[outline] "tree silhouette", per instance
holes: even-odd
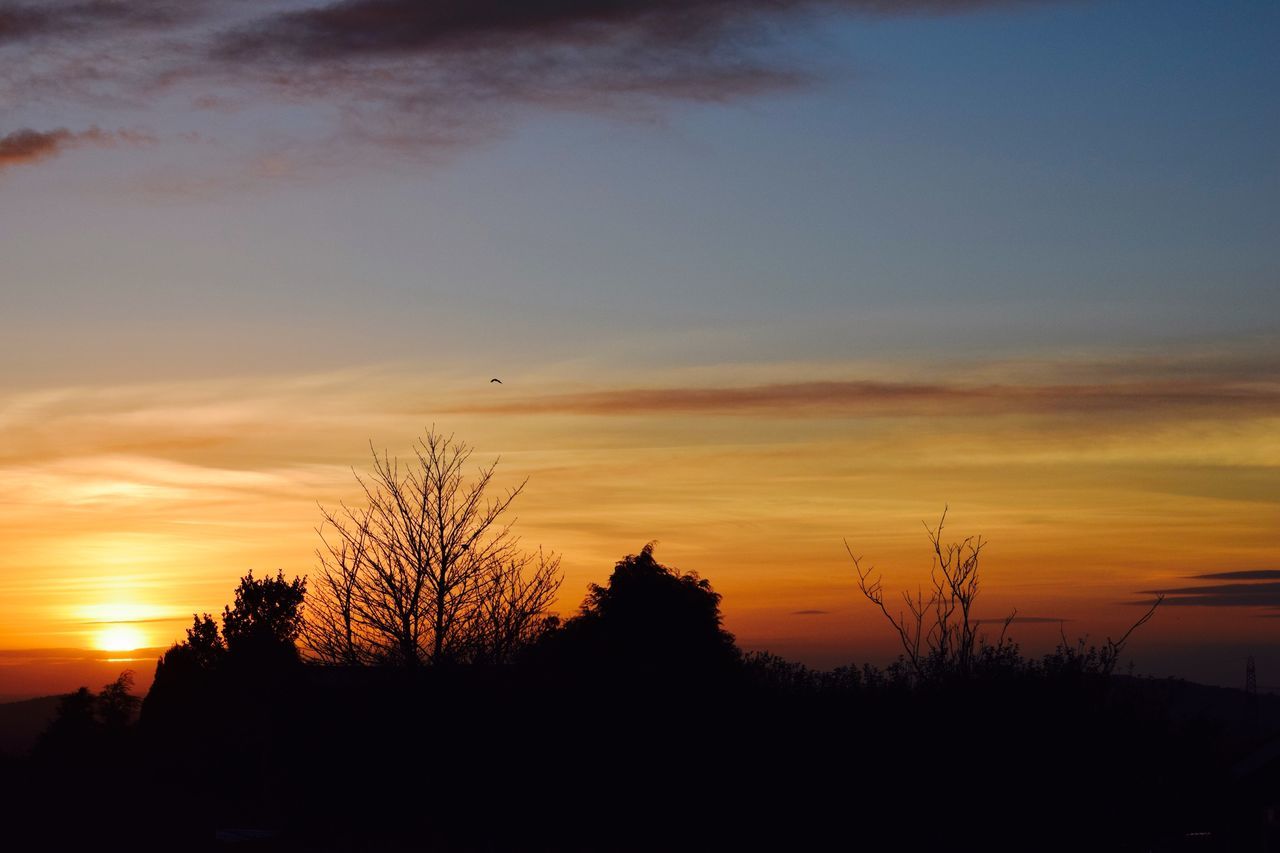
[[[219,663],[226,650],[226,645],[216,622],[209,613],[199,615],[193,614],[193,625],[186,630],[187,638],[185,645],[194,663],[201,668],[212,669]]]
[[[572,664],[589,665],[604,673],[613,672],[627,677],[676,678],[730,672],[741,659],[732,634],[723,629],[719,605],[721,597],[706,579],[660,564],[654,557],[654,543],[645,544],[639,554],[629,555],[617,563],[606,585],[591,584],[579,613],[549,640],[562,660]]]
[[[306,593],[306,578],[298,578],[288,582],[281,571],[274,577],[255,578],[251,569],[240,581],[235,591],[234,604],[224,608],[222,636],[228,651],[232,655],[267,651],[274,649],[296,650],[296,643],[304,628],[303,606]]]
[[[65,757],[89,751],[95,746],[101,730],[101,724],[97,716],[97,704],[95,695],[86,687],[81,686],[78,690],[64,696],[60,699],[55,717],[41,737],[38,747],[40,753],[47,756]]]
[[[37,750],[39,754],[62,761],[69,760],[93,761],[101,758],[112,749],[120,750],[140,705],[140,699],[130,692],[133,684],[133,672],[126,670],[96,695],[85,686],[60,698],[55,715],[38,743]]]
[[[943,544],[942,537],[947,513],[945,508],[936,528],[926,527],[933,556],[929,595],[918,589],[913,597],[908,591],[902,594],[904,610],[894,614],[885,603],[882,576],[873,574],[874,568],[863,568],[860,558],[845,544],[856,571],[859,588],[863,595],[878,608],[898,636],[905,658],[915,677],[922,680],[947,675],[967,676],[988,647],[999,653],[1007,645],[1006,631],[1017,613],[1011,613],[1003,622],[999,638],[992,645],[980,631],[981,622],[975,618],[972,608],[980,590],[979,561],[985,542],[980,536],[967,537],[959,542]]]
[[[193,614],[193,622],[186,632],[186,640],[169,647],[157,663],[154,682],[143,703],[143,717],[152,725],[175,725],[185,716],[208,717],[219,693],[230,686],[225,677],[229,666],[241,676],[252,672],[259,681],[277,676],[283,668],[292,668],[300,664],[296,642],[304,624],[302,610],[306,587],[305,577],[286,580],[281,571],[274,577],[255,578],[252,570],[240,579],[234,594],[234,604],[224,607],[222,629],[210,614]]]
[[[96,700],[96,713],[103,725],[109,729],[119,730],[132,723],[142,701],[130,692],[133,686],[134,676],[132,670],[126,670],[119,675],[116,680],[103,687]]]
[[[505,516],[522,491],[523,483],[495,497],[488,496],[497,462],[481,468],[471,480],[464,473],[472,452],[466,444],[432,430],[416,443],[414,458],[402,465],[400,460],[374,454],[374,472],[368,479],[357,476],[367,506],[325,511],[321,528],[320,569],[308,605],[307,645],[322,662],[345,664],[394,663],[404,665],[506,661],[536,634],[562,580],[557,555],[522,549]]]
[[[865,598],[877,607],[900,641],[909,678],[921,683],[971,677],[977,669],[987,673],[1034,668],[1042,674],[1111,674],[1133,632],[1151,619],[1165,596],[1158,595],[1149,609],[1125,631],[1118,641],[1108,638],[1104,646],[1086,648],[1084,639],[1071,644],[1064,634],[1058,647],[1040,662],[1026,661],[1006,634],[1016,615],[1016,610],[999,622],[1001,629],[993,643],[981,629],[983,623],[974,616],[973,606],[980,590],[980,557],[986,543],[980,536],[969,536],[958,542],[944,543],[942,538],[947,512],[945,508],[935,529],[925,525],[933,556],[928,595],[921,588],[914,594],[902,592],[903,608],[895,614],[886,603],[882,576],[862,564],[862,558],[854,554],[846,540],[845,546],[854,566],[858,587]]]

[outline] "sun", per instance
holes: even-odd
[[[97,633],[95,639],[95,645],[98,650],[115,652],[120,651],[133,651],[146,645],[146,637],[142,630],[135,625],[124,623],[112,623],[104,626]]]
[[[149,647],[153,639],[151,623],[162,621],[170,615],[159,605],[123,595],[106,600],[82,605],[75,610],[75,616],[85,623],[85,638],[94,650],[109,652],[124,652]]]

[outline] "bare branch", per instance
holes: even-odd
[[[407,665],[473,661],[504,662],[532,635],[553,601],[562,579],[556,554],[522,551],[506,515],[528,480],[493,498],[489,493],[497,462],[465,475],[472,448],[433,429],[415,443],[413,457],[407,465],[370,445],[373,472],[367,477],[356,475],[365,506],[321,511],[318,581],[308,604],[311,617],[307,642],[314,656],[328,663],[363,664],[392,662]]]

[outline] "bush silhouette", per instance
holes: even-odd
[[[96,696],[86,687],[82,687],[60,699],[56,715],[40,739],[37,749],[45,757],[61,758],[86,753],[97,748],[101,731],[101,724],[96,713]]]
[[[649,543],[637,554],[627,556],[617,563],[606,585],[592,584],[578,614],[546,638],[555,660],[576,669],[586,667],[605,677],[615,676],[629,680],[675,680],[730,674],[737,669],[741,657],[732,634],[723,629],[719,605],[721,597],[706,579],[662,565],[653,557],[654,543]]]
[[[247,656],[297,657],[296,643],[302,632],[304,624],[302,609],[306,593],[306,579],[300,577],[288,582],[281,571],[274,577],[255,578],[251,569],[240,581],[235,591],[234,605],[224,607],[222,636],[229,654],[234,657]]]
[[[219,673],[229,668],[242,672],[270,673],[299,664],[296,642],[303,628],[302,608],[306,590],[306,578],[285,579],[281,571],[274,577],[255,578],[251,570],[240,579],[234,594],[234,604],[224,607],[222,630],[208,613],[193,616],[193,624],[187,631],[187,639],[166,651],[158,663],[152,689],[145,702],[144,716],[153,717],[157,708],[173,703],[188,705],[205,701]]]
[[[37,745],[37,753],[46,759],[95,761],[124,750],[140,701],[130,690],[133,684],[133,671],[124,671],[96,695],[85,686],[60,698],[56,714]]]

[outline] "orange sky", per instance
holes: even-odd
[[[889,588],[919,580],[929,568],[923,526],[950,505],[953,533],[988,536],[983,612],[1021,611],[1017,633],[1034,652],[1053,642],[1058,626],[1097,638],[1128,624],[1151,589],[1230,587],[1169,603],[1131,649],[1140,668],[1235,684],[1254,653],[1261,682],[1280,685],[1280,438],[1280,212],[1274,139],[1280,136],[1280,6],[1256,2],[1026,3],[974,0],[549,4],[546,17],[509,2],[452,23],[446,39],[420,3],[375,3],[404,15],[326,15],[313,0],[183,3],[183,14],[132,13],[150,3],[36,3],[0,36],[0,605],[0,697],[104,683],[125,646],[170,644],[196,611],[219,611],[246,570],[311,572],[320,504],[352,499],[370,444],[400,454],[431,424],[470,443],[510,481],[531,478],[517,511],[526,541],[563,553],[565,612],[624,555],[655,539],[663,562],[710,577],[739,642],[820,664],[891,658],[890,637],[855,591],[842,539],[886,571]]]
[[[1,452],[0,649],[160,647],[179,638],[193,611],[218,611],[245,570],[311,572],[320,504],[356,499],[351,467],[365,468],[368,443],[400,453],[432,422],[476,446],[478,462],[498,455],[504,480],[531,479],[517,510],[524,541],[563,552],[566,575],[560,609],[575,608],[587,583],[604,580],[614,560],[656,538],[663,562],[706,575],[723,594],[728,624],[743,644],[821,663],[886,658],[893,652],[882,626],[856,594],[842,539],[885,572],[889,588],[921,580],[929,565],[923,526],[949,504],[954,534],[981,533],[989,540],[981,611],[1068,620],[1069,633],[1102,636],[1133,618],[1140,591],[1189,585],[1188,575],[1273,567],[1280,524],[1280,388],[1252,356],[1220,354],[1181,361],[1145,356],[950,365],[945,382],[927,365],[842,364],[732,365],[635,377],[626,389],[573,380],[573,369],[508,374],[500,387],[483,376],[425,375],[403,368],[146,385],[14,390],[0,397]],[[1260,608],[1168,607],[1144,633],[1149,649],[1203,639],[1227,645],[1273,643],[1280,625]],[[1023,624],[1014,632],[1034,648],[1056,637],[1058,625]]]

